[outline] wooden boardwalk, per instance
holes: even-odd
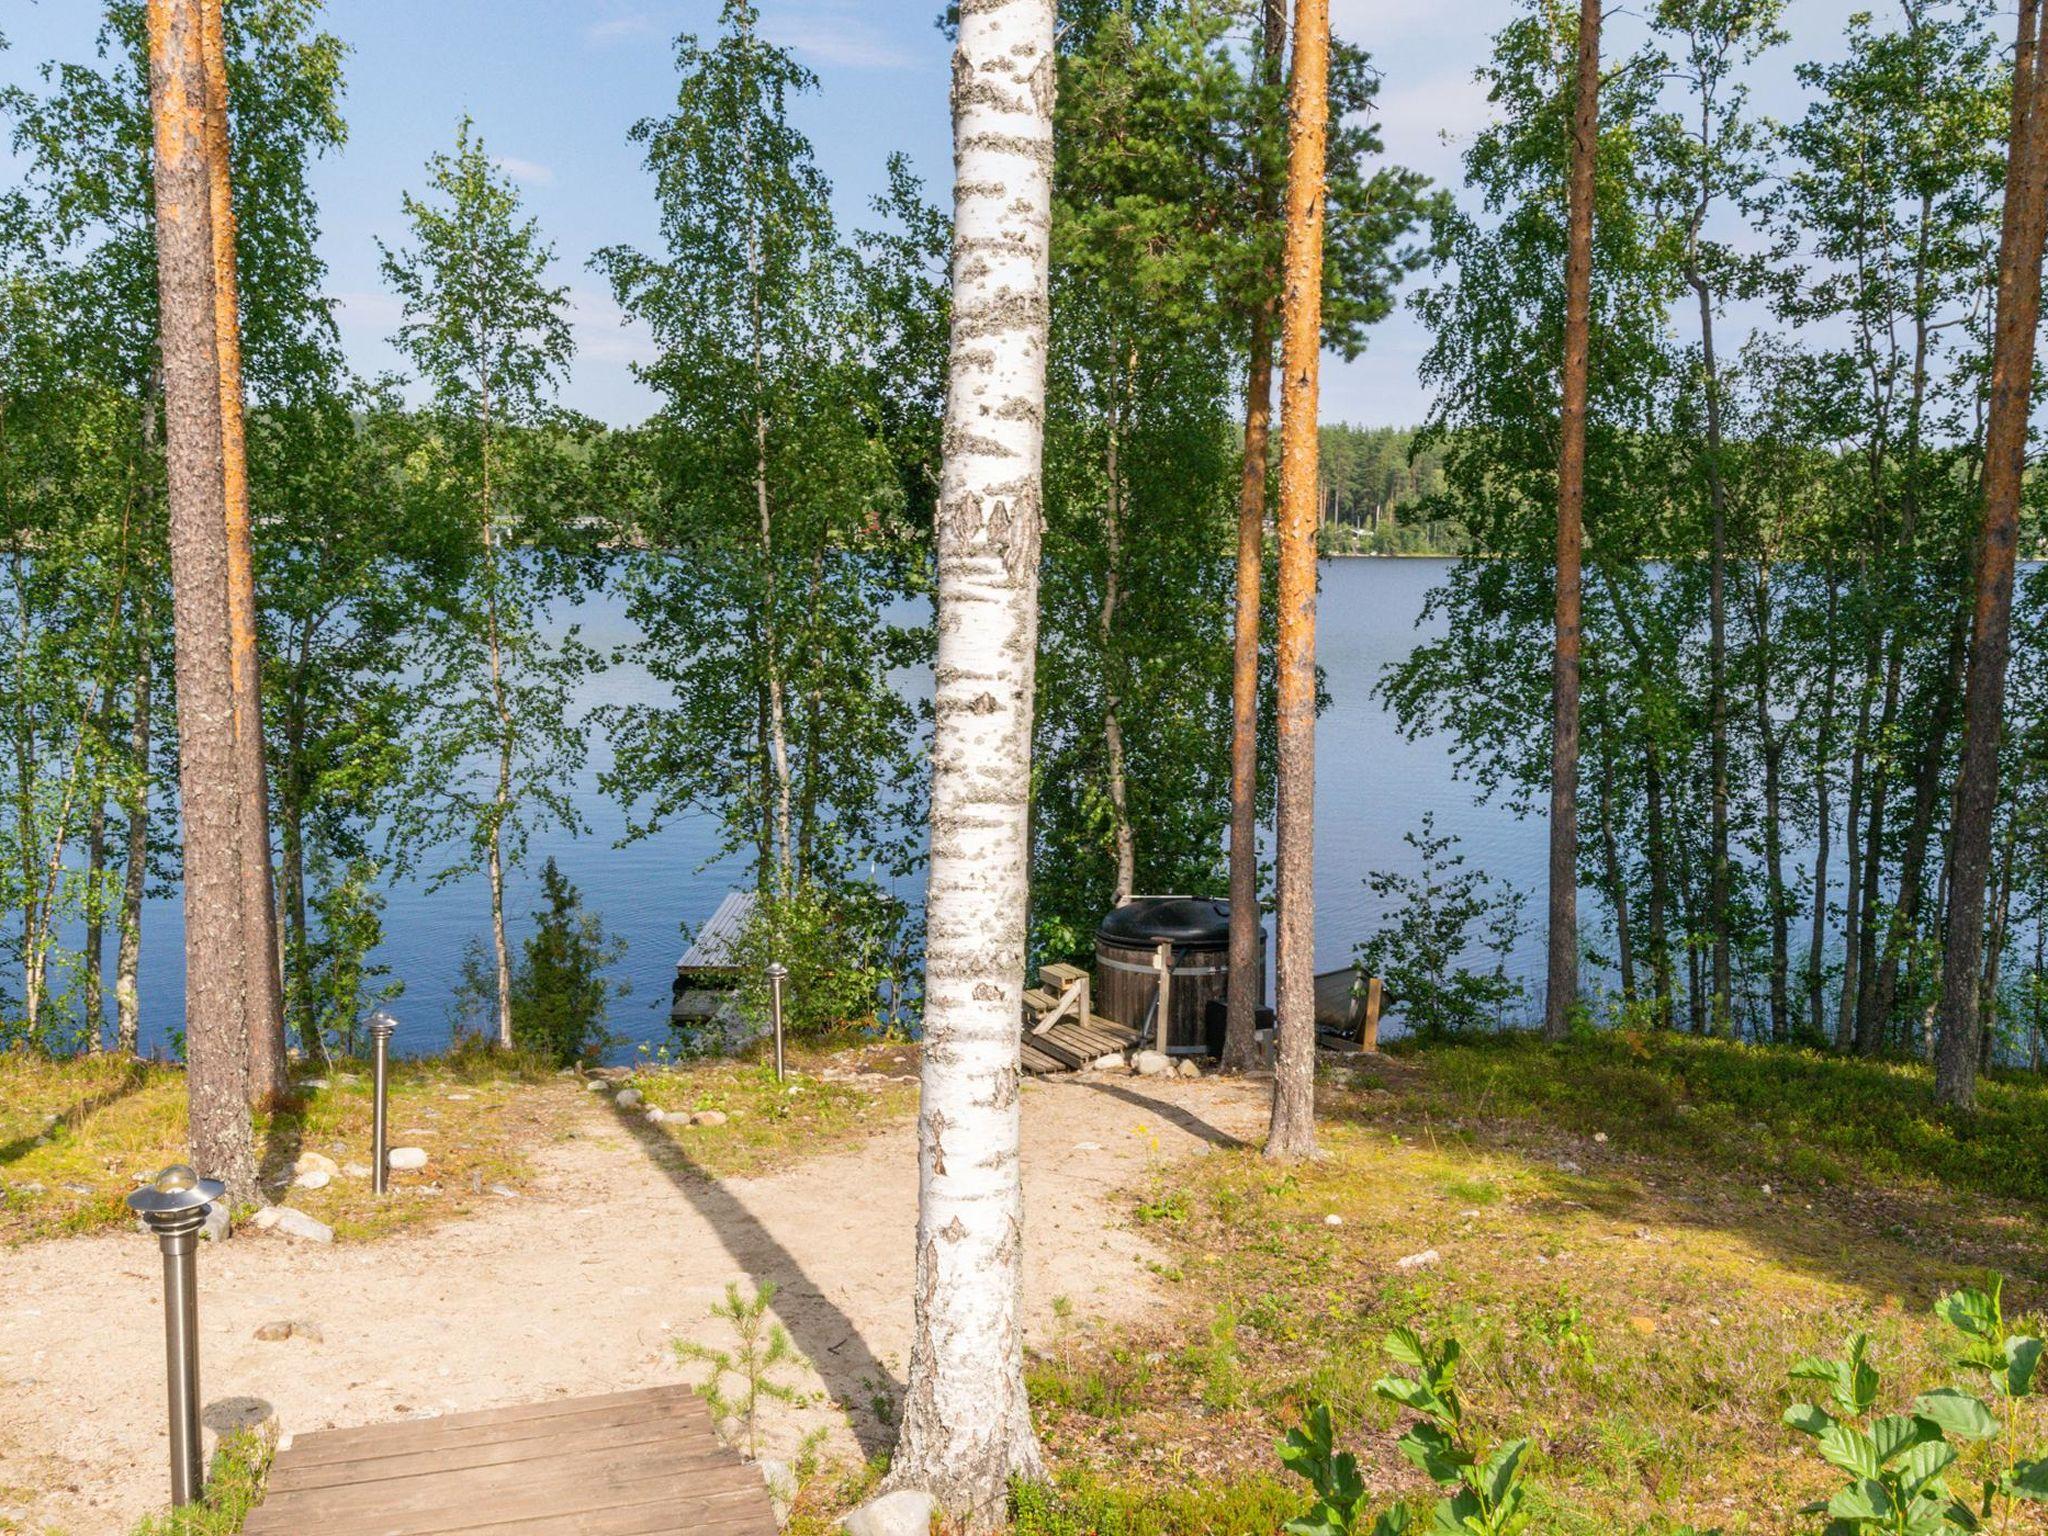
[[[743,1462],[716,1438],[704,1406],[686,1386],[667,1386],[388,1424],[300,1435],[274,1459],[265,1500],[243,1526],[243,1536],[431,1536],[460,1532],[489,1536],[774,1536],[777,1526],[759,1469]]]

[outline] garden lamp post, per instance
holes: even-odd
[[[398,1025],[396,1018],[380,1009],[372,1015],[368,1023],[373,1053],[373,1192],[380,1196],[386,1194],[388,1183],[387,1152],[387,1111],[389,1042]]]
[[[210,1205],[225,1193],[221,1181],[201,1178],[191,1166],[176,1163],[127,1197],[127,1203],[158,1238],[163,1263],[171,1487],[174,1506],[190,1505],[202,1495],[204,1479],[200,1427],[196,1251]]]
[[[785,982],[789,973],[786,967],[778,961],[769,963],[765,973],[770,987],[771,1012],[774,1036],[774,1062],[777,1081],[782,1082],[785,1072],[783,1007]]]

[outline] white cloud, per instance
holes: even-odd
[[[553,185],[557,177],[552,168],[544,164],[514,156],[495,155],[492,162],[514,180],[523,184],[535,186]]]
[[[653,19],[644,14],[629,13],[590,24],[583,30],[586,43],[601,46],[628,37],[650,33],[653,29]]]
[[[876,30],[859,7],[836,0],[814,0],[808,4],[787,5],[762,15],[762,30],[770,39],[816,65],[858,69],[893,70],[911,67],[915,59]]]
[[[643,326],[625,315],[607,292],[572,284],[569,296],[570,320],[579,360],[620,364],[653,362],[659,351]]]

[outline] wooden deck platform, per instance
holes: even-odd
[[[774,1536],[777,1527],[762,1475],[717,1440],[704,1406],[686,1386],[663,1387],[302,1435],[274,1459],[265,1500],[243,1527],[244,1536],[434,1536],[460,1532],[488,1536]]]
[[[1042,1034],[1033,1032],[1028,1024],[1022,1028],[1022,1064],[1026,1073],[1036,1075],[1078,1070],[1106,1054],[1126,1052],[1139,1043],[1136,1031],[1095,1013],[1085,1025],[1071,1017],[1061,1019]]]

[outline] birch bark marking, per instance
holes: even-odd
[[[1593,202],[1598,133],[1597,102],[1601,0],[1581,0],[1569,199],[1556,556],[1547,982],[1543,1028],[1546,1038],[1562,1039],[1569,1027],[1578,996],[1577,874],[1582,525],[1584,498],[1590,324]]]
[[[1999,773],[1998,754],[2009,655],[2018,514],[2024,471],[2040,300],[2044,236],[2048,236],[2048,113],[2041,98],[2040,70],[2048,66],[2048,11],[2035,0],[2021,0],[2014,73],[2005,214],[2001,250],[1971,650],[1966,688],[1964,733],[1955,804],[1950,905],[1939,1010],[1936,1092],[1941,1103],[1971,1106],[1979,1064],[1979,970]]]
[[[189,1129],[192,1164],[223,1181],[238,1201],[258,1198],[247,1092],[249,1073],[239,823],[236,792],[225,500],[204,121],[204,73],[198,0],[149,0],[147,11],[154,138],[157,257],[164,383],[184,871]]]
[[[1283,263],[1281,472],[1280,476],[1277,663],[1278,748],[1276,837],[1277,1055],[1267,1157],[1286,1159],[1314,1156],[1314,930],[1313,861],[1315,745],[1315,651],[1319,446],[1318,422],[1329,33],[1328,0],[1296,0],[1291,70],[1287,207]]]
[[[225,510],[231,681],[234,708],[236,785],[241,847],[241,907],[248,947],[250,1088],[252,1102],[270,1104],[287,1089],[281,981],[268,821],[268,787],[264,745],[244,409],[235,216],[232,198],[228,92],[221,0],[200,0],[201,36],[206,95],[206,148]]]
[[[1054,0],[963,0],[951,80],[956,169],[951,346],[937,542],[938,597],[925,1030],[919,1125],[920,1189],[914,1328],[903,1422],[890,1484],[927,1491],[975,1531],[1003,1527],[1009,1479],[1044,1475],[1022,1376],[1019,1050],[1027,901],[1031,718],[1037,637],[1054,77]]]

